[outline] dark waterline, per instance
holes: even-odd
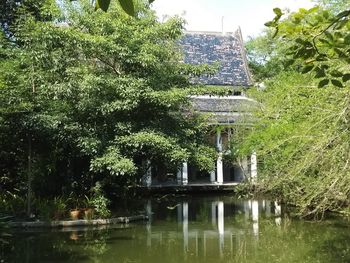
[[[150,215],[150,221],[120,226],[98,228],[55,230],[45,230],[7,231],[12,236],[6,236],[4,240],[0,241],[0,263],[7,262],[110,262],[241,262],[280,262],[335,263],[350,262],[350,232],[349,223],[343,219],[329,220],[322,222],[308,222],[300,220],[290,219],[284,215],[281,207],[275,201],[259,200],[239,200],[229,197],[203,197],[181,198],[169,198],[146,200],[139,207]]]

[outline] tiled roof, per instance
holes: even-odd
[[[195,109],[201,112],[249,112],[256,102],[253,100],[243,96],[217,96],[203,95],[201,96],[191,96],[191,100],[193,105]]]
[[[216,96],[205,95],[201,96],[191,96],[192,105],[195,110],[203,114],[211,114],[211,121],[214,123],[227,124],[236,122],[238,120],[243,119],[252,121],[252,117],[250,113],[253,108],[257,107],[256,101],[242,96]]]
[[[208,32],[187,32],[180,42],[183,48],[184,54],[184,62],[190,64],[211,64],[218,62],[220,66],[218,73],[213,76],[204,76],[194,79],[194,82],[210,85],[251,86],[251,79],[248,67],[240,30],[238,30],[234,33],[227,33],[224,35],[220,33]]]

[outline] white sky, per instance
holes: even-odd
[[[257,36],[264,27],[264,23],[273,19],[274,15],[272,8],[277,7],[283,9],[287,8],[294,11],[301,7],[310,8],[314,5],[310,0],[157,0],[152,4],[152,8],[157,11],[157,15],[161,21],[165,15],[180,15],[185,18],[187,22],[186,29],[192,31],[217,31],[221,32],[222,24],[222,17],[224,17],[224,31],[234,32],[240,25],[244,39],[250,36]]]

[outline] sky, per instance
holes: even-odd
[[[276,7],[283,9],[287,8],[291,11],[295,11],[302,7],[305,8],[310,8],[314,5],[311,0],[174,0],[156,0],[151,6],[156,12],[161,22],[166,15],[179,15],[185,18],[187,22],[186,26],[186,30],[193,31],[222,31],[222,19],[223,23],[224,32],[234,32],[240,25],[245,41],[250,36],[258,36],[264,28],[264,23],[273,19],[274,15],[272,9]]]

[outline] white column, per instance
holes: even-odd
[[[248,164],[246,156],[245,158],[244,156],[241,162],[243,172],[244,178],[248,179],[249,174],[248,173]]]
[[[223,182],[223,169],[222,152],[222,140],[221,131],[219,130],[218,129],[216,139],[216,143],[217,149],[219,153],[218,152],[217,167],[217,183],[222,184]]]
[[[279,205],[277,201],[274,202],[275,210],[275,216],[281,216],[281,205]]]
[[[152,171],[150,160],[147,160],[144,164],[144,168],[145,166],[146,171],[142,179],[143,186],[144,185],[148,187],[151,186],[152,182]]]
[[[251,156],[251,180],[254,184],[256,182],[257,178],[257,157],[256,152],[253,152]]]
[[[217,149],[220,153],[222,150],[222,139],[221,132],[219,129],[217,132],[216,139],[216,143]]]
[[[277,226],[280,226],[281,224],[281,205],[279,205],[277,201],[274,202],[275,212],[275,222]]]
[[[210,172],[210,182],[213,182],[211,183],[215,182],[215,171],[216,170]]]
[[[253,202],[252,200],[252,212],[253,228],[253,232],[255,236],[258,236],[259,234],[259,227],[258,223],[259,217],[259,205],[258,201],[254,200]]]
[[[218,204],[218,222],[219,240],[219,244],[220,256],[223,256],[224,240],[224,203],[221,201],[219,201]]]
[[[187,202],[183,202],[183,229],[184,247],[184,252],[186,253],[188,250],[188,204]]]
[[[150,166],[150,162],[148,159],[147,164],[148,168],[149,167],[147,170],[146,175],[146,182],[147,186],[151,186],[152,182],[152,167]]]
[[[177,184],[180,185],[182,184],[182,166],[177,172]]]
[[[271,203],[272,202],[268,201],[266,203],[265,209],[265,213],[267,218],[271,216]]]
[[[222,184],[223,182],[223,166],[222,153],[219,153],[217,161],[217,183]]]
[[[183,163],[182,172],[182,183],[183,185],[187,185],[188,183],[188,166],[187,162],[185,162]]]

